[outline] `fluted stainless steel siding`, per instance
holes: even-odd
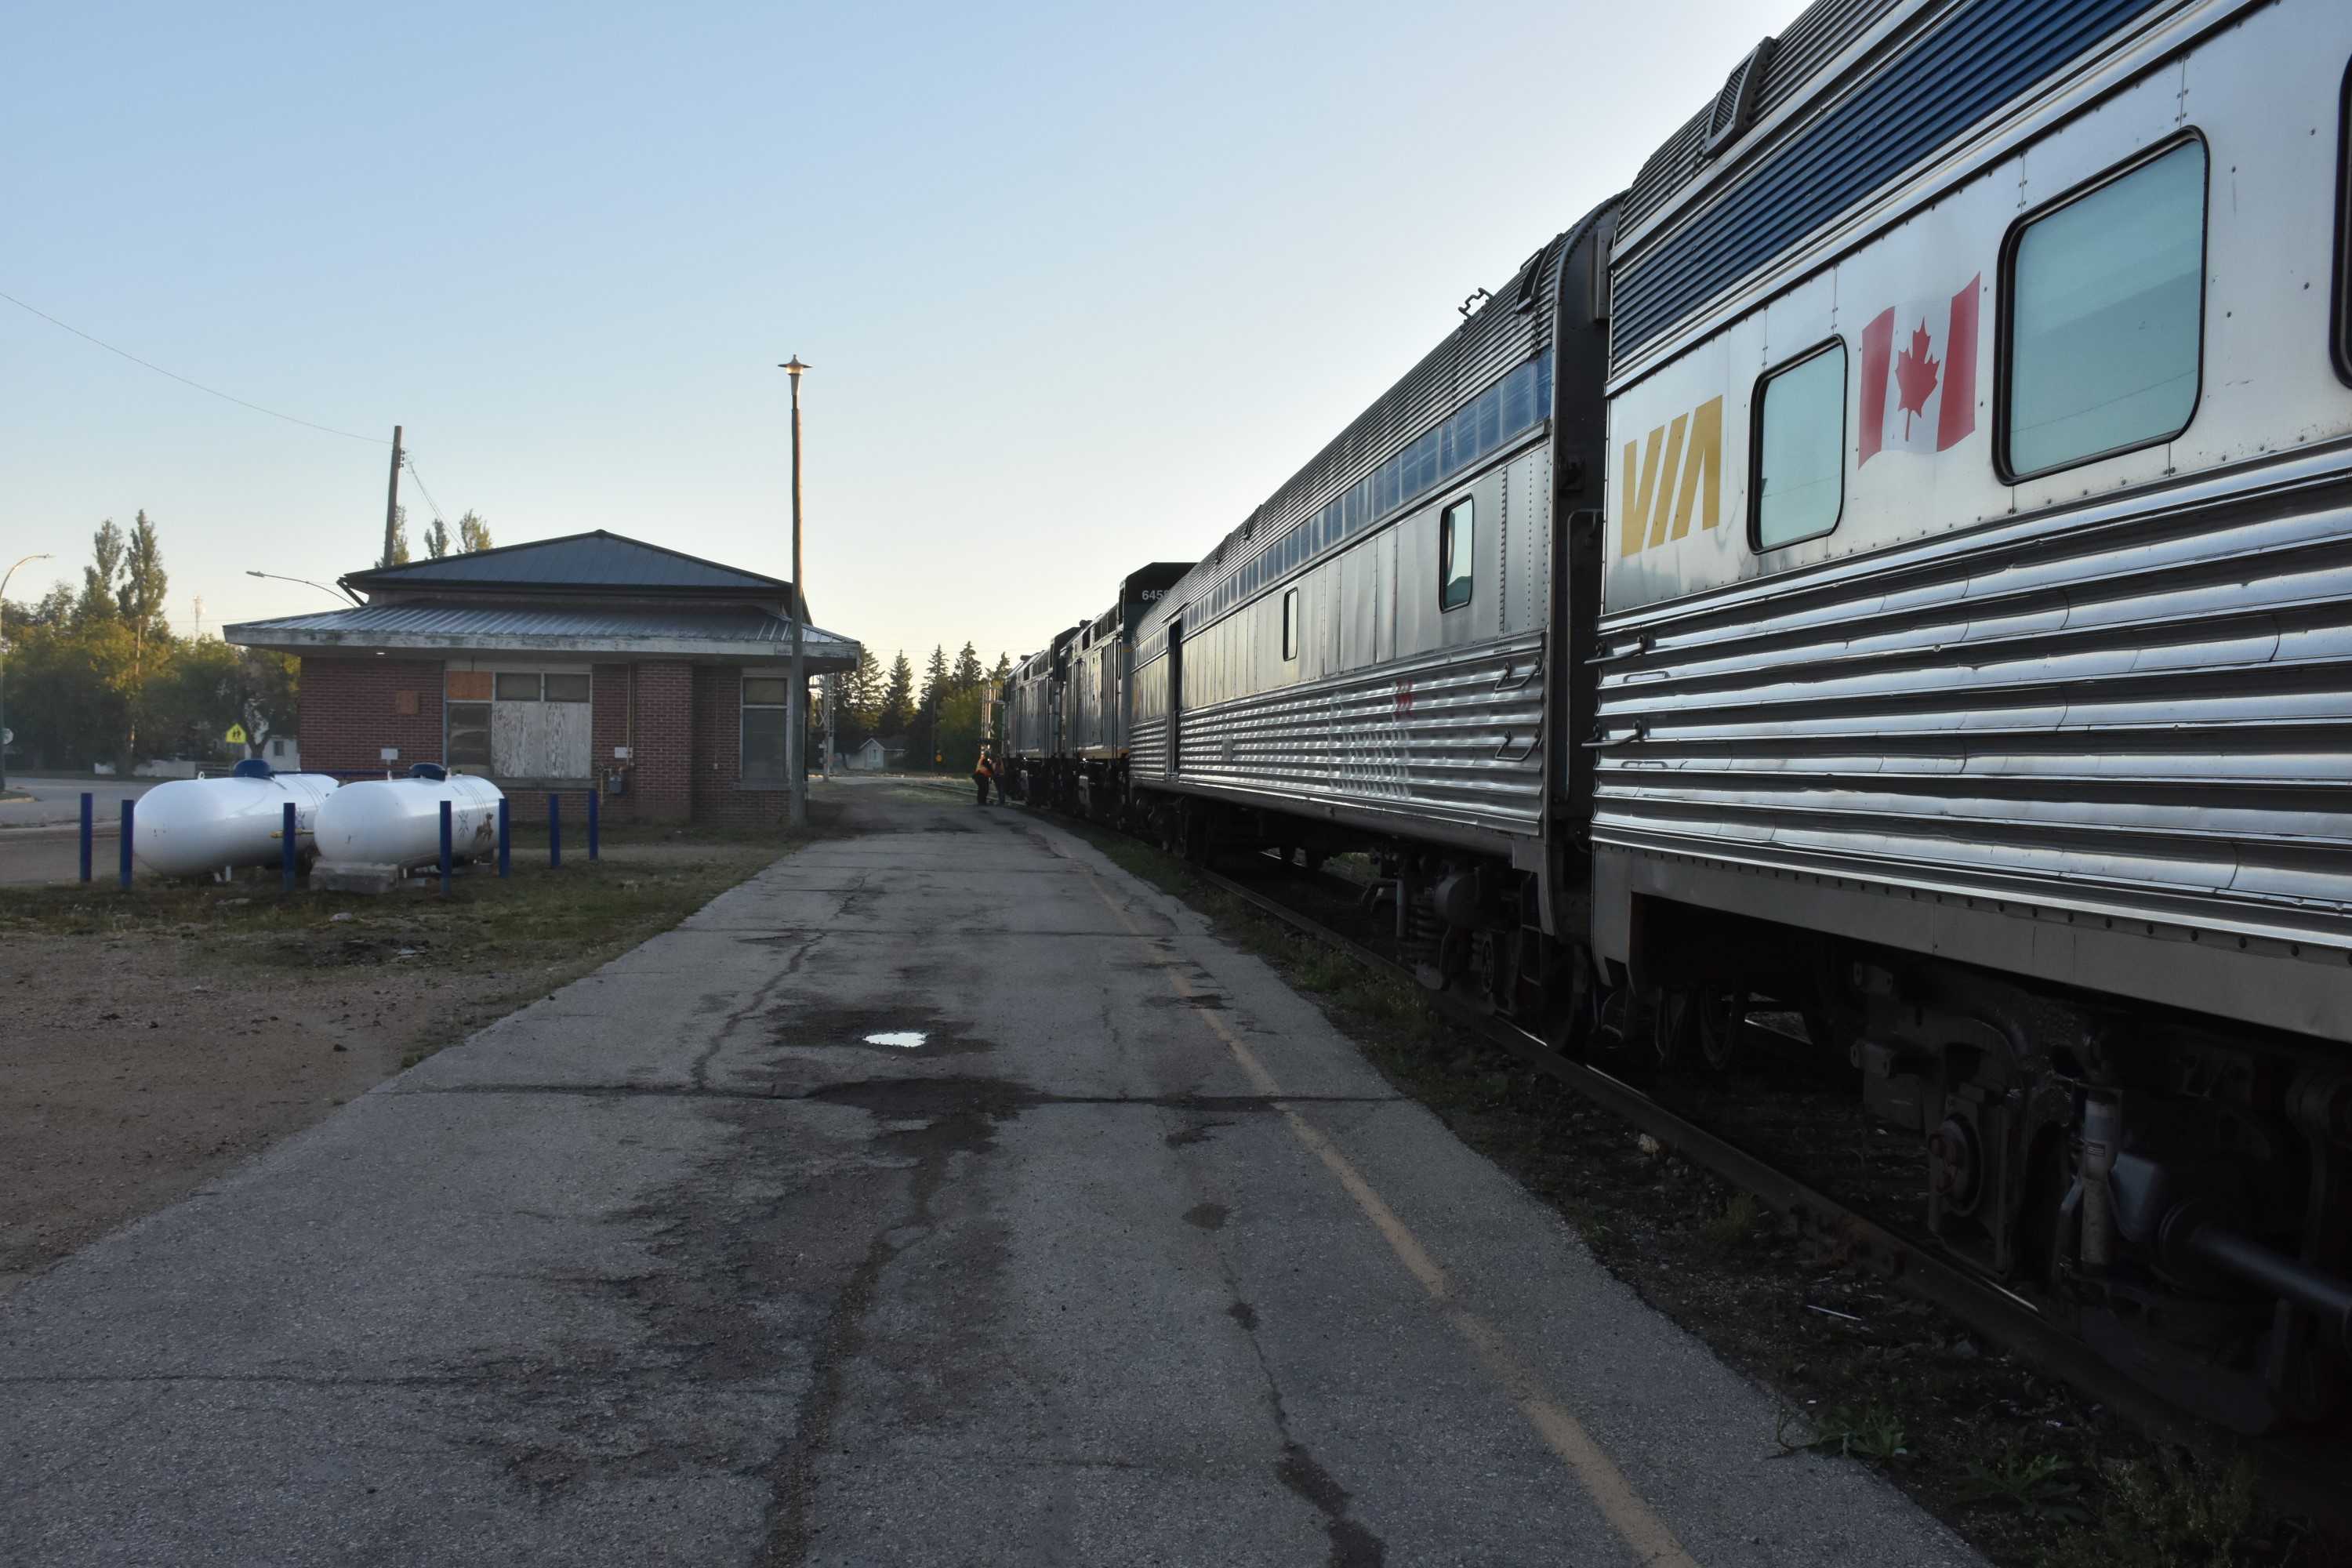
[[[2249,936],[2347,942],[2352,912],[2352,456],[2342,448],[2099,505],[2021,519],[1603,619],[1595,842],[1871,879],[1892,887],[1968,893]]]
[[[1179,783],[1263,795],[1286,810],[1327,804],[1391,813],[1501,834],[1529,836],[1538,831],[1542,809],[1543,634],[1539,631],[1389,663],[1345,677],[1258,694],[1183,712]],[[1145,744],[1138,732],[1136,776],[1148,780]]]

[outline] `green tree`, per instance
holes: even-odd
[[[874,728],[878,734],[888,736],[906,734],[914,714],[915,698],[912,668],[903,650],[898,653],[879,699]]]
[[[458,524],[458,549],[460,553],[471,553],[493,549],[491,535],[486,521],[470,509],[462,515]]]
[[[116,596],[121,618],[131,633],[131,659],[129,680],[129,717],[121,753],[121,771],[127,775],[138,749],[139,721],[143,704],[148,656],[152,650],[167,651],[172,634],[163,614],[168,584],[155,528],[140,510],[122,555],[122,584]]]
[[[378,569],[408,563],[412,558],[406,528],[407,515],[405,505],[396,505],[394,510],[390,536],[391,552],[388,559],[381,559],[376,564]]]
[[[951,677],[952,689],[958,692],[971,692],[978,689],[984,679],[984,672],[972,642],[967,641],[962,647],[956,659]]]
[[[428,557],[435,560],[444,559],[450,553],[451,535],[446,522],[436,515],[433,521],[425,529],[423,535]]]
[[[110,519],[103,521],[93,536],[93,564],[84,569],[84,587],[76,606],[76,618],[84,623],[112,618],[120,613],[117,595],[125,550],[125,540],[121,530]]]

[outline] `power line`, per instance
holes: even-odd
[[[446,517],[422,479],[411,455],[404,458],[404,466],[426,500],[436,520],[446,521]]]
[[[382,439],[331,427],[270,409],[196,382],[99,339],[3,291],[0,298],[54,325],[131,362],[206,394],[272,417],[324,433],[378,445],[387,444]]]

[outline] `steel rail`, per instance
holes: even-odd
[[[2124,1374],[2025,1300],[1799,1180],[1604,1071],[1560,1054],[1536,1037],[1450,993],[1430,991],[1402,965],[1244,882],[1196,864],[1186,866],[1192,875],[1318,942],[1342,951],[1372,971],[1411,985],[1429,1010],[1619,1116],[1788,1219],[1801,1234],[1861,1263],[1898,1288],[1942,1308],[2042,1372],[2074,1387],[2151,1434],[2189,1447],[2221,1448],[2252,1462],[2275,1499],[2339,1531],[2352,1532],[2352,1497],[2344,1486],[2343,1458],[2273,1438],[2251,1438],[2220,1429],[2180,1409]]]

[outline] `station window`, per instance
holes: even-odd
[[[2013,231],[2005,256],[2001,467],[2011,479],[2034,476],[2171,439],[2189,426],[2200,387],[2207,158],[2203,142],[2191,139],[2063,199],[2055,208],[2028,218]]]
[[[1474,501],[1467,498],[1444,510],[1441,519],[1439,563],[1441,610],[1450,610],[1467,605],[1472,599],[1475,540]]]
[[[1299,589],[1292,588],[1285,593],[1282,603],[1282,657],[1286,661],[1294,660],[1298,657],[1299,610]]]
[[[1756,405],[1751,543],[1760,552],[1834,531],[1842,514],[1843,498],[1847,357],[1843,340],[1832,340],[1794,363],[1769,373],[1760,382]]]
[[[749,787],[784,787],[788,785],[789,681],[783,679],[745,678],[741,684],[741,731],[740,783]]]

